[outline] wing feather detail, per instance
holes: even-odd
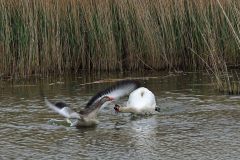
[[[121,80],[123,81],[119,81],[114,85],[109,87],[99,92],[89,100],[85,108],[89,108],[95,103],[103,97],[106,96],[108,96],[116,100],[131,93],[134,90],[140,87],[140,82],[139,82],[135,80]]]
[[[66,104],[62,102],[52,103],[46,98],[45,99],[45,104],[54,111],[59,114],[65,117],[66,118],[80,119],[80,117],[79,113],[78,113],[74,111]]]

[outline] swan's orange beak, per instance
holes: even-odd
[[[120,112],[120,109],[119,111],[120,107],[118,104],[115,104],[115,105],[114,109],[116,113]]]

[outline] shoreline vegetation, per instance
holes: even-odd
[[[197,1],[189,0],[170,0],[168,1],[162,0],[48,0],[0,0],[0,75],[5,76],[25,76],[37,74],[46,75],[55,74],[87,72],[136,71],[148,70],[187,71],[193,71],[205,69],[214,76],[218,86],[225,86],[225,82],[228,77],[221,79],[221,76],[227,72],[229,67],[238,68],[240,64],[240,56],[239,52],[240,46],[239,34],[240,10],[240,1],[236,0],[201,0]]]

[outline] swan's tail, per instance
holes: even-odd
[[[160,107],[155,107],[155,111],[160,112],[161,111]]]

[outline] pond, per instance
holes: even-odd
[[[113,74],[109,74],[90,76],[66,76],[63,78],[34,78],[26,80],[6,81],[0,82],[0,113],[1,117],[0,122],[0,159],[161,159],[165,160],[170,159],[239,159],[240,155],[240,144],[238,140],[240,139],[240,96],[235,96],[221,95],[215,89],[208,76],[203,73],[185,73],[177,74],[155,73],[147,73],[132,74],[130,73],[125,75]],[[63,120],[63,117],[55,113],[45,105],[39,91],[42,90],[51,102],[61,100],[72,106],[75,110],[79,110],[96,92],[112,84],[111,82],[103,83],[95,83],[85,84],[88,82],[111,79],[130,77],[138,77],[140,82],[154,93],[156,97],[157,105],[162,108],[160,113],[152,116],[139,118],[134,118],[129,114],[116,114],[113,109],[114,103],[101,110],[98,116],[99,123],[96,127],[78,129],[62,125],[55,125],[48,123],[52,119]],[[124,103],[127,99],[127,97],[120,99],[120,103]]]

